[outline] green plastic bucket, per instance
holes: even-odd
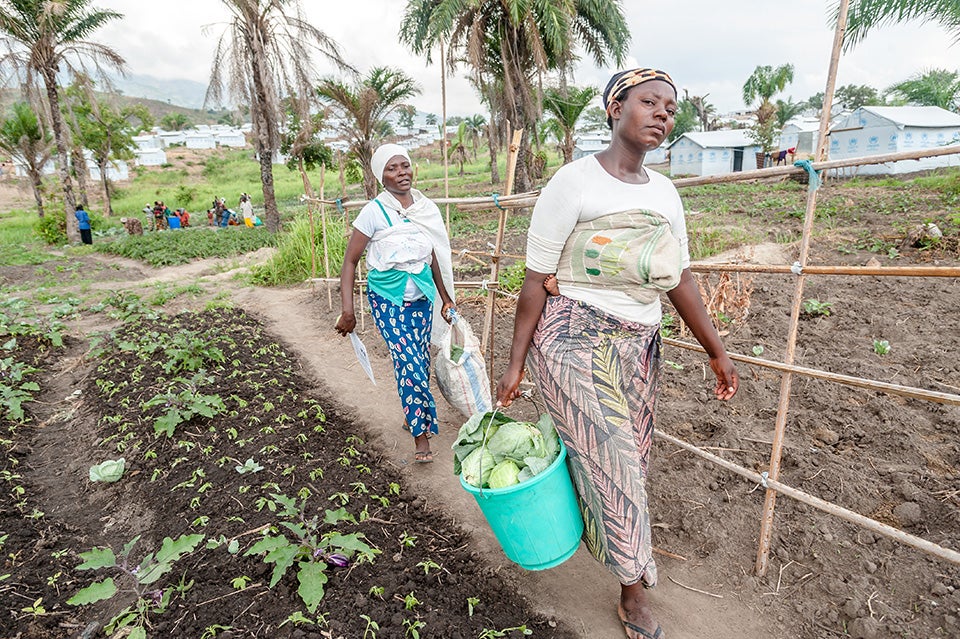
[[[550,467],[530,480],[505,488],[482,490],[466,483],[461,474],[460,481],[463,488],[473,495],[508,559],[528,570],[541,570],[557,566],[572,556],[578,548],[584,525],[566,463],[566,450],[561,441],[561,452]]]

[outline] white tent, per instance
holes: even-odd
[[[834,160],[934,148],[960,143],[960,115],[938,107],[928,106],[904,106],[896,107],[867,106],[857,109],[835,123],[830,132],[829,159]],[[847,174],[878,174],[883,175],[913,172],[947,166],[960,166],[960,153],[929,158],[847,168]]]
[[[748,137],[746,129],[702,132],[687,132],[668,145],[670,157],[670,173],[674,176],[684,175],[707,176],[756,169],[756,155],[761,149]]]
[[[134,153],[136,157],[136,164],[139,166],[159,166],[165,164],[167,160],[165,152],[161,149],[146,149],[144,150],[135,150]]]
[[[211,149],[216,148],[216,140],[213,133],[208,130],[204,131],[188,132],[185,138],[186,147],[190,149]]]

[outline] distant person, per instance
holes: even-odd
[[[245,225],[252,228],[254,225],[254,217],[252,201],[248,194],[244,193],[241,197],[239,206],[243,220]]]
[[[125,217],[120,219],[121,224],[123,225],[129,235],[143,235],[143,226],[140,220],[134,217],[128,218]]]
[[[152,209],[153,223],[153,230],[159,230],[167,228],[166,217],[164,214],[164,207],[161,201],[155,201]]]
[[[76,205],[75,216],[78,222],[78,226],[80,233],[82,244],[92,245],[92,232],[90,220],[88,213],[84,209],[82,205]]]

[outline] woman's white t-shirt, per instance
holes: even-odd
[[[682,256],[681,268],[688,269],[690,262],[683,206],[676,188],[668,178],[645,167],[650,182],[643,184],[632,184],[621,181],[608,173],[593,155],[562,166],[543,189],[534,208],[528,233],[526,264],[529,270],[546,274],[556,272],[562,249],[577,223],[632,209],[654,210],[669,222],[673,234],[679,242]],[[622,319],[648,325],[657,325],[661,320],[661,303],[659,299],[649,304],[640,303],[621,291],[568,286],[560,284],[561,295],[584,302]]]
[[[379,206],[376,200],[371,200],[360,211],[352,226],[370,239],[367,250],[367,268],[383,271],[395,269],[415,274],[420,273],[425,265],[429,266],[432,262],[432,245],[428,237],[421,232],[415,225],[390,206]],[[407,282],[403,300],[411,301],[425,297],[423,293],[411,277]],[[388,229],[396,231],[388,237],[383,237]]]

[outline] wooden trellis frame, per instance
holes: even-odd
[[[817,188],[809,188],[800,247],[800,258],[796,264],[767,266],[729,264],[695,265],[690,269],[698,272],[791,273],[796,276],[784,361],[780,363],[731,353],[731,358],[754,366],[765,367],[782,372],[778,408],[768,470],[760,475],[660,431],[655,431],[654,435],[730,471],[763,485],[766,491],[755,570],[760,575],[764,575],[767,567],[776,496],[783,494],[847,521],[956,564],[960,564],[960,553],[851,511],[779,482],[778,478],[793,375],[802,375],[846,385],[948,405],[960,405],[960,395],[926,390],[796,366],[794,360],[805,277],[809,275],[928,277],[959,277],[959,267],[863,267],[807,265],[817,200]],[[942,156],[960,153],[960,145],[844,160],[824,161],[829,117],[849,1],[841,0],[824,99],[817,153],[809,168],[818,172],[841,168]],[[455,288],[489,288],[484,340],[493,342],[494,322],[491,310],[496,289],[499,260],[502,256],[502,238],[507,209],[531,207],[537,202],[538,192],[511,195],[509,189],[504,197],[449,198],[433,199],[436,204],[457,204],[461,210],[499,209],[500,219],[494,253],[483,255],[492,259],[491,282],[455,282]],[[782,166],[713,176],[677,179],[672,182],[677,188],[801,174],[806,170],[793,166]],[[699,345],[664,338],[667,345],[701,351]],[[361,208],[367,201],[336,203],[347,208]],[[320,279],[329,283],[340,281],[328,276]],[[493,382],[492,352],[488,361]],[[321,198],[317,203],[334,204]]]

